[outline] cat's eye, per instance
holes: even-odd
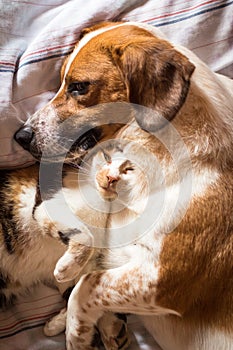
[[[67,90],[68,93],[75,97],[76,96],[83,95],[87,93],[89,89],[88,90],[90,83],[88,82],[73,82],[69,84]]]
[[[126,173],[132,171],[135,169],[131,166],[127,167],[126,167],[123,172],[124,174],[128,174]]]

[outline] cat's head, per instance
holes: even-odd
[[[128,201],[132,193],[136,186],[139,179],[139,176],[142,172],[138,165],[131,160],[127,156],[126,149],[122,149],[119,147],[115,147],[112,149],[105,149],[101,148],[95,155],[92,162],[92,166],[95,184],[96,188],[100,195],[104,200],[112,201],[117,198],[123,201]]]

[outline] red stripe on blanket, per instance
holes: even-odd
[[[194,50],[200,48],[206,47],[212,45],[225,41],[233,38],[233,36],[232,36],[225,38],[218,41],[213,42],[203,45],[191,48],[189,49]]]
[[[18,306],[16,305],[29,304],[36,303],[36,302],[51,298],[55,297],[59,297],[62,298],[61,295],[59,293],[55,293],[53,294],[48,295],[38,298],[37,298],[33,300],[30,300],[26,301],[28,300],[20,301],[18,304],[16,301],[15,305]],[[63,301],[63,299],[62,299],[59,301],[57,302],[59,303]]]
[[[39,50],[35,51],[32,52],[28,54],[23,56],[21,60],[22,61],[27,57],[31,56],[45,52],[54,51],[52,50],[61,49],[67,47],[71,47],[75,45],[77,42],[78,41],[73,41],[75,42],[72,42],[68,44],[64,45],[60,45],[49,48]]]
[[[49,312],[41,314],[34,315],[33,317],[24,318],[16,322],[11,324],[6,327],[0,328],[0,332],[9,331],[7,330],[12,330],[23,323],[36,320],[40,320],[42,319],[51,317],[56,314],[60,312],[61,309],[59,307],[59,309],[52,311],[54,312]]]
[[[0,61],[0,64],[8,66],[13,66],[14,68],[15,64],[15,63],[6,62],[2,61]]]

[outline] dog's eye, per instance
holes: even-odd
[[[67,92],[73,96],[83,95],[87,93],[88,92],[88,88],[90,84],[89,82],[72,82],[74,83],[70,83],[68,86]]]
[[[95,146],[97,142],[95,138],[93,137],[95,136],[90,135],[81,142],[80,147],[82,149],[85,151]]]
[[[101,135],[101,129],[100,129],[98,127],[91,129],[84,133],[75,141],[70,149],[71,152],[75,152],[79,149],[86,151],[91,148],[93,148],[97,143],[99,139],[100,141]]]

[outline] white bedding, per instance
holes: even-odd
[[[12,1],[0,0],[0,97],[0,167],[13,167],[24,166],[32,162],[32,157],[13,140],[13,135],[26,119],[29,114],[33,113],[53,96],[59,86],[59,71],[64,57],[70,53],[78,39],[80,31],[82,28],[103,20],[111,20],[122,19],[149,23],[160,27],[172,41],[182,44],[194,50],[213,70],[224,73],[233,78],[233,0],[194,0],[190,1],[174,0],[157,1],[153,0],[72,0],[68,1],[62,0],[24,0]]]
[[[149,23],[160,27],[166,34],[170,40],[193,49],[213,70],[224,73],[233,78],[233,1],[212,0],[200,1],[166,0],[162,1],[144,0],[73,0],[68,1],[62,0],[32,0],[12,1],[0,0],[0,48],[0,168],[13,168],[30,164],[33,160],[29,154],[17,145],[13,138],[15,132],[27,118],[29,114],[33,113],[53,96],[59,87],[59,71],[64,57],[71,52],[78,38],[82,28],[103,20],[111,20],[122,19]],[[62,301],[57,292],[42,285],[31,294],[19,301],[16,306],[5,312],[0,314],[0,350],[65,350],[64,334],[57,337],[47,338],[43,335],[42,324],[62,307]],[[140,324],[136,317],[130,317],[130,327],[133,331],[131,350],[155,350],[159,349],[151,337]]]

